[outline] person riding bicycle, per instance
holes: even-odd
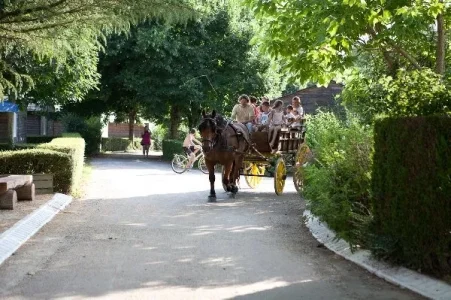
[[[189,156],[189,161],[187,167],[188,168],[192,168],[196,154],[201,148],[202,143],[195,138],[196,129],[190,129],[189,133],[187,134],[183,143],[183,149],[185,153]]]

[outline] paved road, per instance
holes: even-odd
[[[364,299],[420,299],[415,295],[391,285],[318,246],[306,228],[302,226],[301,215],[305,203],[298,199],[291,182],[287,182],[286,192],[283,197],[274,196],[271,179],[265,180],[258,190],[242,189],[237,199],[230,199],[217,187],[219,203],[207,204],[208,177],[195,170],[182,175],[174,175],[167,163],[152,161],[99,159],[93,161],[94,168],[92,182],[88,188],[88,195],[84,201],[75,201],[65,212],[60,214],[12,257],[0,267],[0,299],[79,299],[88,298],[111,299]]]

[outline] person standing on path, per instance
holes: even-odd
[[[142,139],[141,143],[143,150],[143,155],[146,157],[148,157],[151,143],[151,133],[147,126],[146,126],[142,135]]]
[[[240,104],[236,104],[233,109],[231,117],[233,121],[236,121],[241,123],[245,125],[248,129],[249,133],[253,132],[252,131],[253,122],[255,118],[254,109],[252,105],[249,104],[250,100],[248,96],[246,95],[241,95],[238,100],[239,100]]]

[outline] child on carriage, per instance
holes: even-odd
[[[264,101],[259,107],[260,113],[257,119],[256,124],[254,127],[254,131],[267,131],[269,126],[269,121],[270,105],[268,101]]]
[[[283,103],[281,100],[277,100],[274,105],[273,108],[269,114],[269,143],[273,153],[275,153],[278,151],[280,132],[284,124],[285,126],[285,117],[283,107]]]

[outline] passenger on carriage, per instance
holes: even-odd
[[[267,131],[269,126],[269,115],[270,105],[268,101],[264,101],[260,106],[259,109],[260,113],[257,119],[256,125],[254,127],[254,131]]]
[[[254,124],[256,124],[260,114],[260,109],[257,103],[257,98],[253,96],[250,96],[250,101],[252,108],[253,106],[254,112]]]
[[[293,96],[292,103],[293,111],[297,111],[298,112],[298,116],[297,118],[298,120],[303,118],[304,116],[304,110],[301,104],[301,101],[299,96],[295,96],[294,98]]]
[[[273,108],[269,114],[269,143],[273,153],[277,152],[279,144],[279,138],[282,127],[285,123],[285,119],[283,107],[283,103],[281,100],[277,100],[274,105]]]
[[[231,117],[233,121],[239,122],[245,125],[248,129],[251,134],[252,130],[252,125],[255,118],[254,110],[252,105],[250,105],[250,101],[248,96],[246,95],[241,95],[238,99],[240,103],[235,105],[232,111],[232,113]]]
[[[294,110],[292,105],[288,105],[287,108],[287,113],[285,116],[287,126],[293,129],[299,130],[301,126],[299,114],[299,112],[298,110]]]

